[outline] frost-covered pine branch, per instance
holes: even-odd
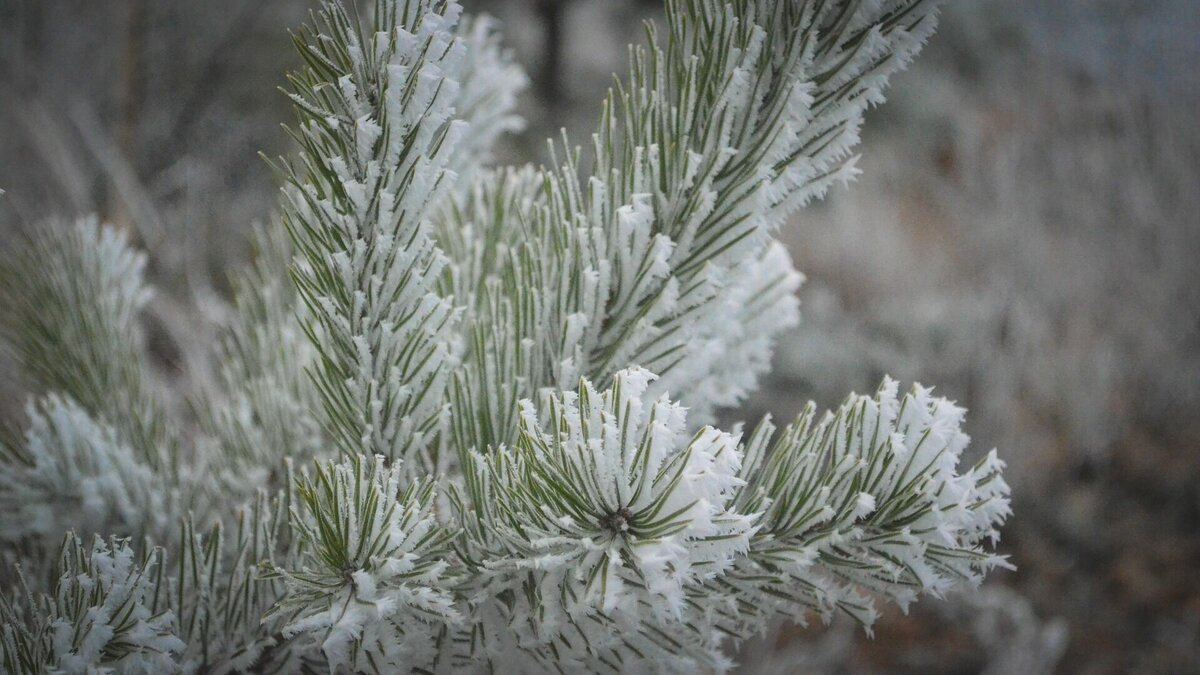
[[[322,432],[320,417],[314,415],[320,398],[307,373],[316,360],[316,351],[303,330],[307,315],[288,276],[293,249],[281,225],[272,226],[255,228],[256,260],[252,266],[234,279],[234,308],[232,319],[216,350],[218,390],[197,403],[208,443],[207,470],[222,487],[216,491],[218,500],[228,503],[231,495],[251,496],[261,486],[283,487],[284,460],[304,462],[329,453],[328,440]]]
[[[532,402],[523,402],[519,434],[514,447],[477,456],[467,481],[474,509],[465,528],[476,546],[472,588],[487,592],[483,610],[503,616],[525,656],[551,667],[575,660],[591,669],[615,666],[644,669],[665,658],[677,657],[694,667],[708,664],[708,651],[716,651],[704,629],[692,623],[687,591],[723,574],[738,556],[747,554],[757,515],[732,510],[742,455],[736,438],[707,426],[692,436],[686,432],[686,412],[676,401],[644,398],[653,376],[642,368],[619,372],[610,388],[601,393],[585,380],[576,391],[550,396],[540,416]],[[509,602],[495,603],[494,595],[513,597]]]
[[[1009,489],[1002,476],[1004,464],[993,450],[960,474],[959,462],[970,440],[961,428],[965,410],[917,385],[901,396],[896,381],[887,379],[874,397],[852,395],[834,412],[818,415],[812,403],[774,440],[775,427],[766,419],[748,439],[742,474],[746,480],[737,497],[738,509],[762,514],[749,554],[738,561],[738,569],[716,581],[738,605],[739,620],[757,628],[755,617],[769,618],[770,611],[781,612],[802,623],[804,611],[814,610],[827,622],[838,609],[857,619],[868,631],[877,617],[872,596],[890,600],[906,608],[921,592],[939,596],[957,585],[975,586],[989,570],[1008,563],[985,548],[986,542],[996,543],[999,526],[1009,514]]]
[[[435,286],[448,260],[432,241],[429,214],[461,173],[484,159],[495,136],[515,125],[507,109],[523,80],[500,56],[484,22],[460,24],[461,9],[456,2],[377,2],[371,26],[340,3],[325,6],[315,26],[299,31],[295,41],[309,68],[292,75],[293,99],[302,120],[293,132],[303,151],[288,167],[284,217],[302,263],[294,269],[299,292],[322,333],[316,377],[331,434],[344,453],[386,456],[430,469],[440,466],[433,440],[449,415],[442,392],[456,360],[453,343],[460,312]]]
[[[768,365],[772,337],[799,320],[795,292],[802,279],[772,236],[791,212],[854,172],[851,150],[867,106],[880,100],[889,76],[908,62],[935,27],[935,2],[838,3],[684,0],[668,3],[665,40],[651,26],[648,46],[632,50],[632,72],[604,102],[589,169],[580,166],[575,150],[563,140],[561,166],[535,173],[501,171],[449,212],[442,236],[460,251],[454,289],[470,310],[468,344],[477,349],[461,376],[463,390],[500,389],[507,398],[535,395],[542,388],[567,389],[582,375],[602,382],[631,362],[659,373],[658,389],[679,393],[697,413],[738,403]],[[499,441],[490,429],[512,429],[511,405],[493,413],[490,399],[475,402],[479,428],[461,430],[456,444]],[[516,395],[502,389],[523,383]]]
[[[179,537],[169,552],[162,548],[133,546],[128,540],[81,537],[70,531],[58,549],[48,590],[37,591],[34,570],[18,570],[14,594],[0,599],[0,663],[7,674],[110,672],[151,673],[192,672],[233,673],[259,669],[263,672],[293,672],[302,667],[312,667],[311,660],[290,647],[281,631],[282,622],[266,615],[282,593],[277,583],[263,580],[260,565],[270,566],[275,555],[288,555],[279,529],[282,501],[259,496],[238,515],[230,544],[221,525],[200,534],[188,519],[181,523]]]
[[[41,401],[27,405],[28,426],[23,444],[13,448],[17,456],[5,461],[0,471],[0,509],[5,515],[0,527],[0,539],[11,542],[34,538],[51,543],[60,539],[64,531],[74,529],[89,533],[118,533],[127,536],[163,532],[169,517],[166,503],[169,498],[153,469],[141,461],[133,449],[119,438],[117,431],[109,424],[97,420],[73,401],[51,394]]]
[[[342,463],[317,463],[311,476],[305,471],[294,488],[300,499],[292,514],[292,523],[300,542],[300,554],[291,564],[291,570],[277,565],[269,574],[283,580],[288,594],[274,609],[293,617],[283,629],[284,637],[305,636],[328,660],[331,671],[343,666],[354,672],[372,671],[393,672],[434,662],[445,625],[459,622],[450,572],[449,549],[454,532],[438,523],[432,512],[436,485],[429,479],[403,487],[403,471],[386,467],[381,455],[371,460],[354,457]]]
[[[101,226],[93,217],[70,222],[51,219],[0,258],[0,329],[36,399],[27,402],[24,439],[0,457],[0,502],[8,507],[0,538],[14,544],[33,538],[43,545],[60,540],[64,531],[73,528],[88,536],[97,534],[126,536],[163,535],[170,520],[182,514],[186,498],[180,487],[177,439],[169,428],[160,390],[146,363],[139,312],[151,294],[142,277],[146,261],[115,229]]]
[[[304,66],[290,77],[298,153],[277,163],[284,182],[280,219],[259,232],[259,258],[235,283],[234,314],[214,355],[215,385],[181,415],[160,403],[138,324],[144,261],[117,234],[90,221],[48,227],[7,259],[0,281],[0,323],[35,392],[22,436],[2,436],[0,503],[15,514],[0,524],[5,583],[18,589],[0,605],[6,671],[247,672],[545,671],[652,672],[727,671],[730,646],[779,622],[847,614],[870,630],[879,599],[906,605],[919,596],[977,584],[1005,559],[991,550],[1010,508],[1002,463],[993,452],[968,469],[962,409],[918,385],[902,396],[893,380],[823,416],[811,404],[781,433],[765,420],[747,437],[713,427],[712,411],[739,403],[767,367],[774,338],[797,321],[799,276],[775,235],[795,210],[854,173],[852,152],[863,114],[934,29],[936,1],[671,0],[662,29],[650,26],[629,73],[605,98],[587,165],[567,139],[551,146],[549,166],[487,167],[496,138],[520,124],[510,111],[526,79],[503,52],[489,20],[465,17],[454,0],[376,0],[373,10],[329,2],[293,37]]]
[[[123,440],[132,446],[140,459],[155,469],[168,467],[174,461],[163,412],[142,355],[144,340],[137,315],[151,295],[143,279],[146,256],[130,247],[123,234],[88,217],[73,222],[49,220],[4,255],[0,267],[0,301],[5,309],[0,315],[0,329],[33,388],[40,392],[54,392],[72,399],[88,412],[117,427]]]
[[[474,508],[463,525],[476,549],[466,556],[479,589],[487,589],[480,612],[502,615],[529,659],[550,664],[571,660],[593,670],[658,669],[673,661],[679,671],[722,666],[722,641],[745,637],[784,617],[802,623],[810,609],[827,621],[844,611],[869,629],[876,617],[872,596],[906,605],[923,592],[939,596],[957,585],[974,585],[1004,560],[983,548],[1009,512],[1008,492],[994,451],[961,475],[957,466],[969,439],[961,432],[962,409],[920,387],[899,398],[895,381],[885,381],[876,397],[851,396],[838,411],[818,418],[812,405],[773,443],[774,426],[764,421],[747,442],[707,426],[685,436],[687,412],[675,401],[645,398],[652,375],[637,368],[618,373],[611,388],[601,393],[585,380],[577,391],[549,397],[542,424],[531,401],[524,404],[516,447],[478,456],[465,484]],[[497,589],[507,589],[510,599],[496,602]]]
[[[0,655],[6,673],[62,672],[81,673],[100,667],[121,672],[169,672],[174,669],[174,657],[185,649],[174,629],[175,617],[165,604],[161,584],[162,551],[155,550],[140,556],[127,543],[96,538],[91,542],[69,534],[61,547],[57,578],[50,593],[36,596],[27,588],[28,606],[19,608],[6,601],[0,604],[0,618],[4,623]]]

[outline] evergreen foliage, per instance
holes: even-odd
[[[774,236],[796,210],[854,174],[853,149],[865,111],[935,29],[936,1],[670,0],[664,27],[648,26],[646,46],[631,49],[631,71],[605,98],[587,162],[566,137],[552,145],[547,166],[486,168],[495,139],[521,125],[511,110],[524,81],[486,19],[466,18],[455,0],[376,0],[373,10],[329,2],[293,37],[304,66],[289,77],[297,153],[274,163],[284,183],[279,220],[258,232],[259,261],[235,281],[235,314],[213,354],[217,388],[196,394],[184,416],[162,403],[139,327],[145,260],[120,235],[89,220],[48,223],[0,265],[0,328],[32,385],[26,430],[0,452],[0,531],[14,592],[0,604],[0,660],[6,672],[230,672],[565,671],[657,672],[731,669],[729,647],[777,622],[846,613],[870,630],[878,598],[901,604],[976,583],[1005,560],[989,549],[1010,510],[1002,463],[993,452],[964,470],[963,410],[918,385],[901,396],[894,380],[821,416],[812,404],[780,434],[765,420],[746,438],[711,427],[714,410],[739,404],[769,365],[773,337],[797,323],[799,274]]]

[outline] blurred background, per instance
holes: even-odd
[[[1200,673],[1200,175],[1200,6],[1193,0],[976,0],[947,6],[940,30],[913,67],[893,81],[888,103],[867,117],[859,182],[802,211],[782,235],[808,280],[801,291],[805,322],[778,344],[774,373],[734,419],[791,418],[808,398],[831,407],[850,391],[871,392],[883,374],[924,382],[969,408],[968,426],[978,454],[996,446],[1009,465],[1015,512],[999,545],[1018,570],[994,574],[981,592],[918,604],[907,617],[890,608],[870,639],[845,621],[782,630],[743,647],[746,673]],[[207,370],[187,363],[207,347],[227,305],[229,271],[249,257],[249,226],[271,218],[277,183],[257,153],[273,156],[290,150],[280,124],[293,118],[277,87],[296,61],[285,29],[305,21],[310,0],[211,0],[201,3],[136,0],[0,0],[0,221],[0,242],[50,216],[95,212],[134,233],[149,255],[158,292],[147,316],[164,375],[194,387]],[[469,8],[494,13],[533,83],[522,107],[529,128],[502,147],[502,161],[541,160],[544,138],[562,126],[584,140],[612,72],[624,70],[626,44],[641,39],[641,22],[662,12],[656,0],[463,0]],[[10,386],[0,365],[0,391]]]

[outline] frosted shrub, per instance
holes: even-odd
[[[330,3],[294,38],[305,66],[290,77],[298,152],[274,163],[284,181],[279,220],[259,232],[260,259],[235,286],[237,314],[215,352],[216,388],[193,396],[186,415],[167,405],[145,357],[137,311],[146,296],[140,257],[118,233],[89,221],[51,224],[8,257],[0,274],[4,329],[34,392],[25,439],[8,441],[0,468],[0,502],[10,506],[0,531],[20,591],[1,606],[5,671],[262,672],[531,671],[689,672],[733,667],[727,648],[780,622],[846,613],[870,630],[880,598],[901,604],[977,582],[1004,560],[988,550],[1008,512],[1008,489],[995,453],[964,469],[963,410],[918,385],[903,395],[893,380],[822,415],[811,405],[780,434],[765,420],[750,434],[711,427],[713,411],[740,403],[768,366],[774,336],[797,324],[800,276],[774,235],[796,210],[854,174],[853,148],[865,111],[934,30],[936,3],[678,0],[633,54],[630,75],[604,102],[588,166],[566,138],[551,147],[551,165],[487,169],[495,138],[521,124],[510,110],[524,81],[485,20],[464,18],[455,1],[379,0],[369,13]],[[69,531],[55,567],[52,542]]]

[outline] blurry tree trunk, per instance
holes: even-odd
[[[119,150],[126,164],[136,172],[136,133],[140,103],[140,74],[142,47],[145,19],[145,9],[144,0],[126,0],[127,27],[122,64],[121,116],[118,137]],[[128,233],[136,233],[130,207],[116,193],[116,187],[112,185],[111,220],[114,225]]]
[[[563,33],[564,10],[570,0],[537,0],[536,9],[542,24],[543,36],[543,57],[538,78],[538,86],[539,92],[550,107],[560,106],[563,89],[562,81]]]

